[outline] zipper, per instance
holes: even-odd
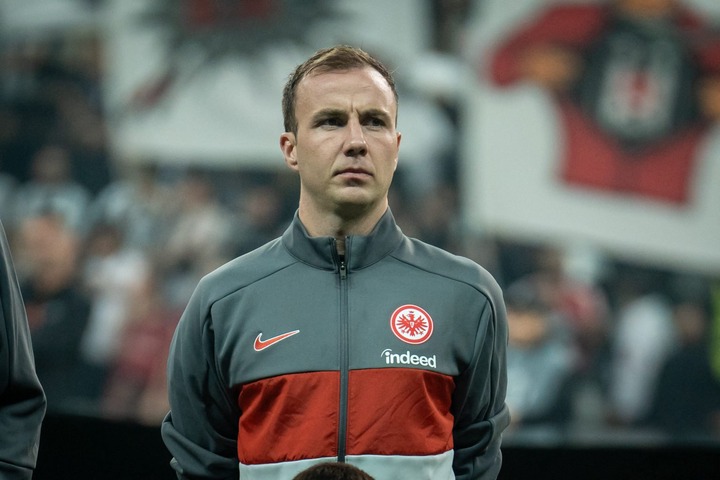
[[[340,363],[340,385],[338,439],[338,462],[345,462],[346,452],[347,422],[348,398],[349,368],[348,302],[347,267],[347,253],[349,249],[350,238],[346,237],[346,254],[342,257],[338,256],[338,272],[340,287],[340,336],[339,341]]]
[[[347,277],[347,269],[346,262],[344,259],[340,261],[339,267],[339,271],[340,279],[344,281]]]

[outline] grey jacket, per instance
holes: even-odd
[[[0,480],[30,479],[36,465],[41,426],[46,411],[46,399],[35,371],[34,360],[30,335],[26,314],[4,229],[0,224],[0,332]]]
[[[505,403],[507,326],[501,291],[492,277],[475,263],[402,235],[389,210],[369,236],[348,236],[345,257],[338,256],[333,237],[309,237],[297,216],[282,237],[223,266],[201,280],[182,317],[173,340],[168,369],[171,411],[163,422],[162,433],[179,478],[245,479],[288,479],[314,463],[327,459],[351,462],[379,480],[397,478],[435,480],[496,478],[501,466],[501,433],[510,421]]]

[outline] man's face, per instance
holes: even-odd
[[[303,79],[297,87],[295,111],[298,125],[297,134],[286,132],[281,137],[281,145],[288,167],[299,172],[301,183],[300,207],[310,208],[315,214],[333,213],[341,215],[383,210],[387,207],[387,195],[397,163],[401,135],[395,129],[397,105],[391,89],[381,74],[371,68],[366,68],[313,74]]]

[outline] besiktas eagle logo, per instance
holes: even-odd
[[[413,305],[403,305],[395,310],[391,316],[390,321],[390,325],[393,332],[403,342],[416,345],[426,342],[431,336],[433,332],[433,323],[432,319],[428,313],[420,307]]]

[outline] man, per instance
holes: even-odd
[[[36,465],[41,425],[46,410],[46,399],[35,371],[34,359],[27,318],[4,228],[0,222],[0,420],[0,478],[4,480],[18,480],[31,478]]]
[[[496,478],[501,465],[501,433],[510,421],[505,403],[507,326],[501,290],[489,274],[474,263],[402,235],[388,207],[388,192],[397,163],[401,135],[396,131],[397,97],[392,76],[382,64],[361,50],[342,46],[319,51],[294,71],[283,91],[285,131],[279,141],[287,165],[299,174],[301,188],[297,215],[282,237],[230,262],[201,280],[179,323],[170,354],[168,376],[171,411],[163,423],[163,436],[179,478],[226,479],[239,478],[288,479],[316,463],[331,460],[353,464],[375,478],[405,478],[433,480]]]
[[[92,305],[90,299],[79,283],[81,252],[81,240],[79,235],[66,221],[64,217],[54,212],[47,212],[25,219],[16,226],[18,248],[16,252],[18,263],[23,265],[25,274],[20,285],[32,338],[36,370],[48,402],[48,413],[74,411],[79,404],[85,405],[97,402],[102,384],[102,372],[88,365],[82,355],[81,344],[86,332]]]

